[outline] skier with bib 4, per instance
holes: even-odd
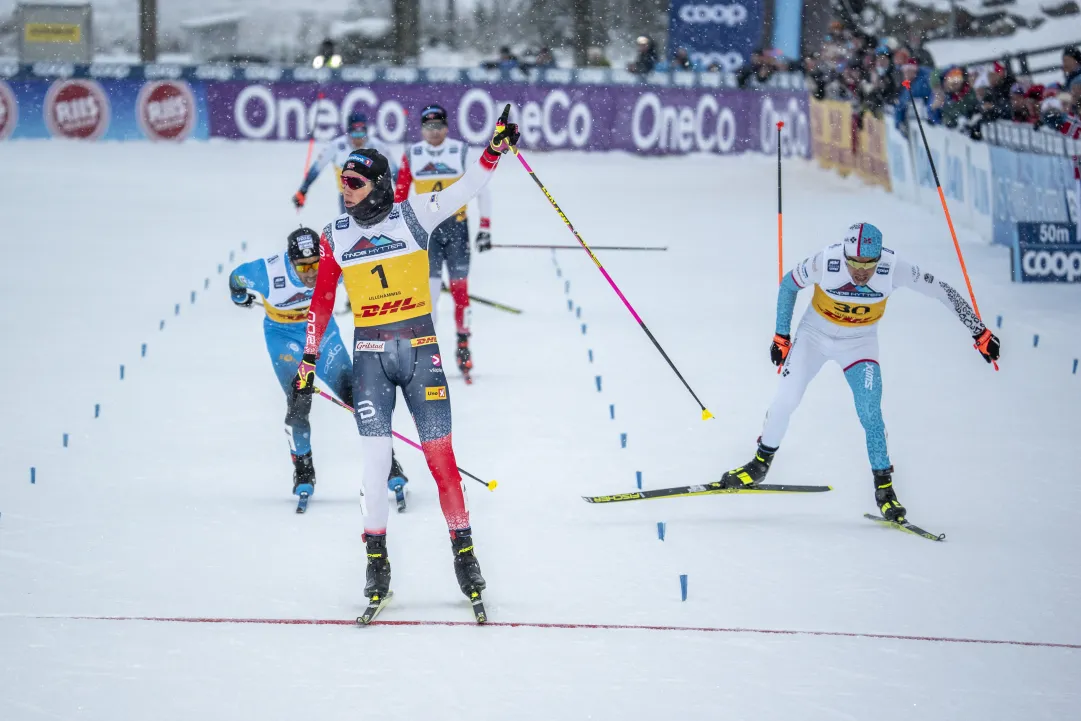
[[[397,175],[395,201],[400,203],[409,198],[411,186],[418,197],[444,189],[459,181],[470,165],[467,159],[470,148],[466,143],[448,138],[447,112],[441,105],[433,104],[422,109],[420,117],[423,140],[406,148]],[[433,323],[437,318],[438,297],[442,287],[442,268],[446,264],[449,277],[449,288],[454,302],[457,337],[457,364],[467,383],[471,383],[470,373],[473,365],[469,343],[470,333],[470,304],[468,284],[470,261],[470,245],[466,209],[465,204],[431,233],[428,251]],[[490,221],[490,197],[485,187],[476,195],[481,216],[476,241],[478,253],[491,250]]]
[[[286,254],[257,259],[239,266],[228,276],[231,299],[238,307],[251,308],[256,298],[252,291],[261,295],[265,316],[263,325],[266,345],[275,373],[287,399],[285,426],[294,467],[293,492],[301,498],[300,513],[306,509],[306,499],[313,494],[316,479],[311,450],[308,414],[311,398],[298,396],[292,386],[297,362],[305,342],[305,325],[319,267],[318,247],[319,237],[316,231],[302,227],[288,235]],[[320,359],[316,372],[330,390],[346,403],[352,405],[352,370],[350,356],[343,345],[337,325],[331,320],[320,349]],[[396,460],[387,480],[391,489],[404,486],[407,480]]]
[[[882,232],[868,222],[851,225],[844,240],[800,262],[783,280],[778,295],[775,335],[769,351],[773,364],[782,367],[778,390],[769,409],[753,460],[722,475],[720,485],[730,488],[753,487],[764,479],[786,432],[791,414],[798,406],[806,388],[827,360],[840,364],[854,397],[857,414],[865,431],[866,445],[873,476],[876,503],[884,519],[898,523],[905,522],[906,510],[898,499],[892,483],[893,468],[890,462],[881,408],[882,384],[876,323],[882,318],[891,292],[902,286],[939,300],[951,310],[975,339],[975,347],[989,364],[999,358],[999,340],[980,320],[969,303],[949,284],[903,259],[882,244]],[[808,286],[814,286],[812,301],[792,339],[789,334],[797,293]]]
[[[426,461],[436,482],[441,508],[448,526],[456,576],[461,590],[474,604],[478,620],[483,619],[480,595],[486,585],[474,551],[469,515],[453,449],[449,391],[431,313],[433,304],[428,279],[428,252],[433,232],[481,190],[490,178],[502,154],[518,143],[518,127],[507,122],[508,104],[487,147],[456,184],[396,204],[388,159],[368,148],[351,153],[341,173],[346,212],[324,229],[320,244],[321,262],[307,325],[305,352],[294,382],[299,393],[311,395],[323,335],[331,319],[337,284],[342,277],[354,314],[353,359],[355,414],[364,462],[362,503],[367,560],[365,593],[370,604],[361,621],[367,624],[389,598],[391,572],[387,549],[388,504],[381,488],[391,464],[391,420],[399,387],[416,425]]]

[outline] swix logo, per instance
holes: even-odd
[[[373,238],[362,237],[347,251],[342,255],[342,261],[347,262],[359,259],[388,253],[405,249],[407,243],[381,235]]]
[[[381,305],[368,305],[362,306],[360,316],[365,318],[393,314],[426,306],[426,302],[413,303],[412,297],[408,298],[385,302]]]
[[[864,371],[864,388],[869,391],[873,391],[874,387],[874,369],[871,363],[866,363]]]
[[[415,172],[415,176],[438,175],[458,175],[457,171],[446,164],[442,162],[433,162],[429,161],[425,166]]]

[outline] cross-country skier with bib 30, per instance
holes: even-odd
[[[502,154],[518,143],[518,126],[507,123],[508,104],[488,146],[458,182],[445,189],[395,203],[388,159],[374,150],[362,149],[349,155],[342,172],[343,194],[347,212],[325,228],[320,242],[321,263],[309,315],[304,357],[298,368],[295,385],[299,392],[311,394],[323,334],[331,319],[337,283],[343,277],[354,316],[353,368],[355,412],[364,460],[362,501],[367,560],[365,593],[373,605],[388,598],[391,575],[386,543],[388,506],[383,483],[391,464],[391,419],[399,387],[414,419],[426,459],[437,485],[440,504],[449,529],[457,580],[464,595],[477,602],[485,585],[473,548],[469,515],[452,445],[449,389],[431,315],[432,299],[428,279],[428,247],[433,230],[468,202],[488,182]]]
[[[876,503],[884,519],[898,523],[905,520],[906,510],[899,501],[892,485],[893,470],[887,450],[886,434],[881,408],[882,386],[877,331],[877,324],[885,312],[888,298],[896,288],[906,287],[938,300],[948,307],[972,334],[976,348],[989,363],[999,358],[999,340],[979,319],[969,303],[949,284],[903,259],[882,244],[882,232],[868,222],[851,225],[844,240],[802,261],[783,279],[778,296],[775,335],[769,351],[774,364],[782,367],[778,390],[768,411],[756,454],[750,462],[722,475],[721,484],[726,487],[753,487],[765,477],[786,432],[791,414],[798,406],[806,388],[827,360],[838,362],[853,393],[856,410],[863,427],[874,482]],[[813,285],[813,297],[793,338],[789,338],[790,325],[798,292]]]
[[[418,197],[446,188],[461,179],[469,166],[467,158],[470,148],[465,142],[448,138],[447,112],[441,105],[433,104],[422,109],[420,117],[423,140],[406,147],[397,176],[395,200],[400,203],[410,196],[411,185]],[[432,232],[429,241],[430,285],[433,321],[437,319],[436,309],[442,284],[442,268],[446,264],[449,277],[449,289],[454,302],[457,337],[457,364],[467,383],[471,382],[470,374],[473,364],[469,343],[471,335],[468,278],[470,263],[470,243],[466,209],[464,205]],[[476,241],[479,253],[491,249],[490,222],[490,198],[485,188],[476,195],[481,216]]]
[[[232,302],[241,307],[250,308],[256,299],[251,290],[261,295],[265,312],[264,331],[267,349],[277,378],[287,398],[286,430],[294,467],[293,490],[303,501],[313,493],[316,480],[310,441],[310,426],[307,409],[297,407],[298,403],[310,408],[311,396],[298,396],[292,386],[297,363],[305,343],[305,327],[319,266],[318,247],[319,237],[316,231],[302,227],[288,235],[286,254],[257,259],[238,267],[228,276]],[[343,343],[336,323],[332,319],[322,341],[316,375],[324,381],[329,389],[347,404],[352,405],[352,366],[349,353]],[[388,483],[392,490],[408,482],[396,461]],[[297,510],[303,511],[307,505],[300,505]]]

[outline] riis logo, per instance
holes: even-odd
[[[100,84],[92,80],[80,79],[71,79],[54,82],[47,91],[43,108],[46,124],[52,136],[74,139],[95,140],[105,135],[110,123],[111,110],[108,98]]]
[[[679,19],[688,24],[719,24],[733,27],[745,21],[749,15],[745,5],[732,3],[727,5],[719,4],[708,5],[704,4],[685,5],[678,10]]]
[[[145,83],[138,96],[136,106],[137,119],[142,130],[152,140],[179,141],[186,139],[194,128],[197,120],[195,99],[190,87],[185,81],[161,81]]]

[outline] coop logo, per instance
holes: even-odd
[[[708,68],[715,64],[724,72],[736,72],[746,63],[743,55],[737,51],[719,52],[707,52],[697,51],[691,53],[691,58],[693,62],[701,68]]]
[[[1,141],[11,136],[18,122],[18,106],[14,95],[10,87],[7,83],[0,81],[0,141]]]
[[[196,124],[196,106],[193,93],[189,85],[183,81],[147,82],[141,89],[136,102],[136,112],[139,126],[150,140],[182,141],[190,135]]]
[[[105,134],[109,126],[111,113],[109,101],[100,84],[92,80],[80,79],[69,79],[52,83],[46,95],[43,108],[45,121],[51,136],[84,140],[96,140]]]
[[[1022,249],[1022,266],[1023,280],[1032,281],[1057,282],[1065,282],[1072,283],[1081,281],[1081,246],[1074,245],[1068,250],[1044,250]]]
[[[688,24],[718,24],[733,27],[745,21],[749,15],[745,6],[741,4],[731,4],[727,5],[717,4],[711,5],[699,4],[697,5],[684,5],[678,12],[680,20]]]

